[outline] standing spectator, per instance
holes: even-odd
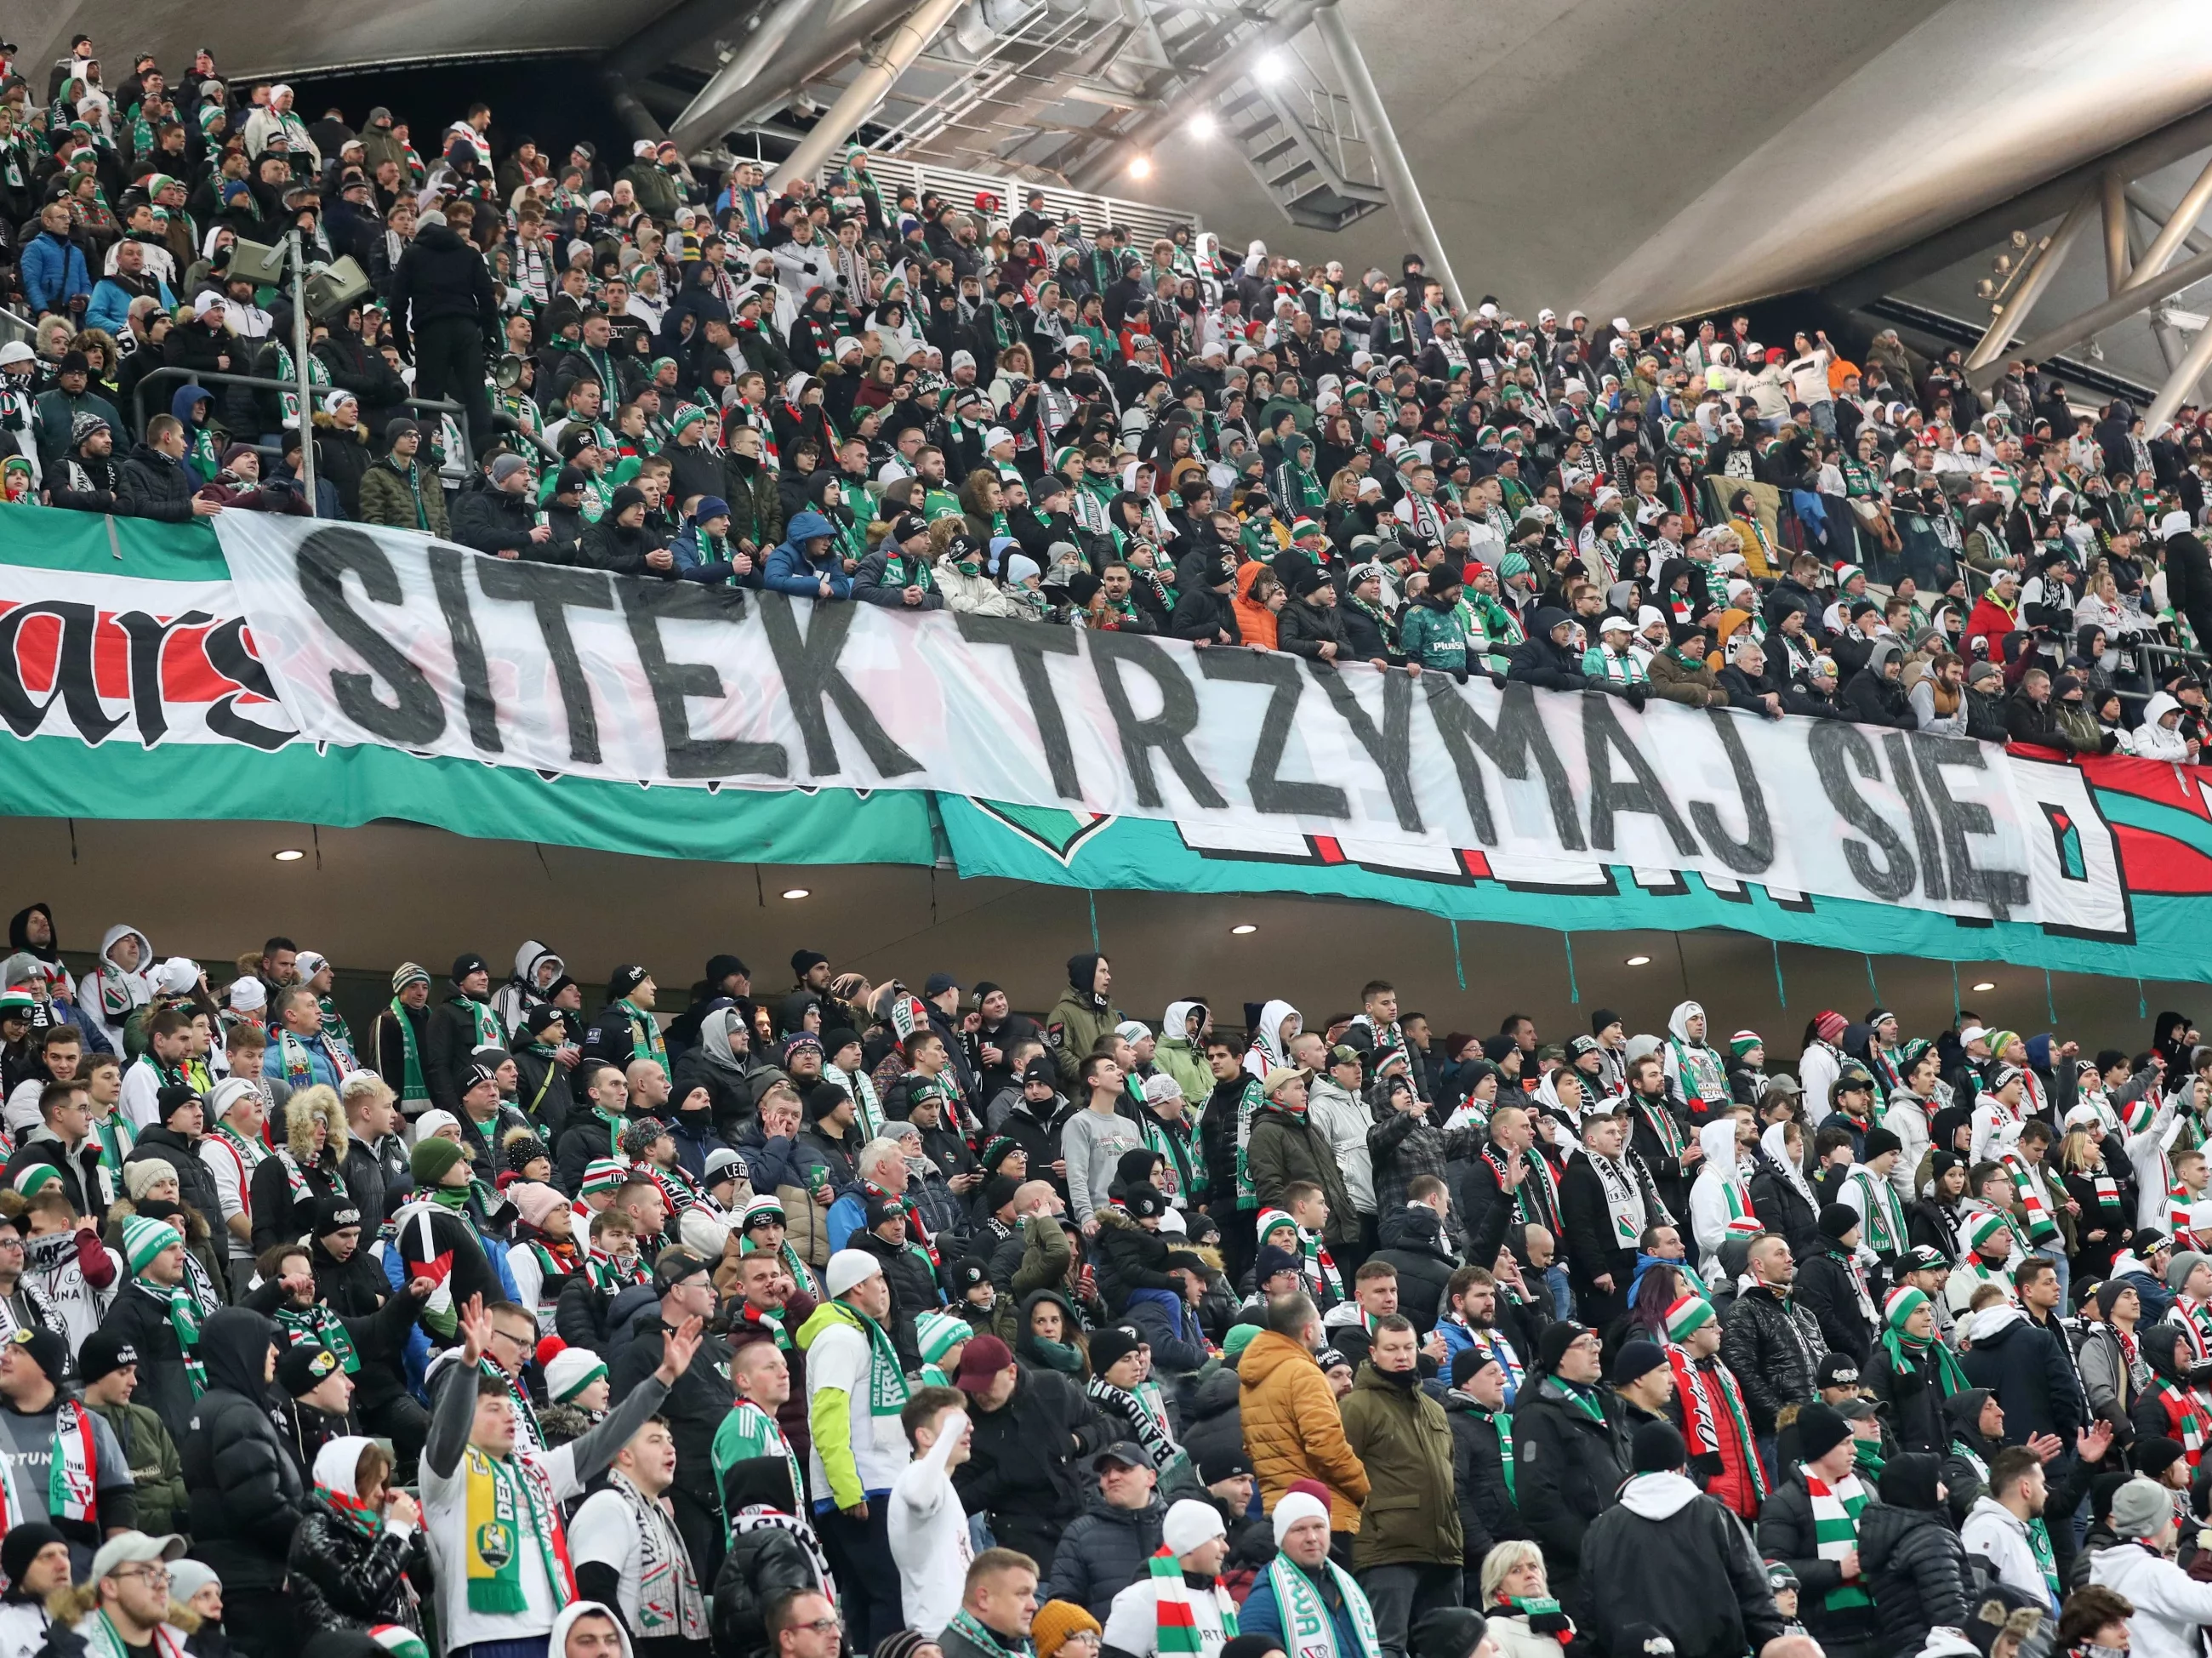
[[[1762,1555],[1787,1563],[1801,1582],[1800,1619],[1830,1658],[1872,1658],[1882,1652],[1858,1546],[1861,1517],[1873,1497],[1854,1471],[1856,1444],[1850,1424],[1832,1407],[1817,1400],[1802,1407],[1796,1422],[1802,1464],[1790,1471],[1762,1510],[1757,1533]]]
[[[1765,1464],[1773,1468],[1778,1413],[1789,1406],[1813,1399],[1817,1372],[1826,1350],[1817,1319],[1790,1296],[1795,1269],[1788,1243],[1771,1233],[1754,1241],[1747,1255],[1751,1284],[1741,1291],[1726,1315],[1721,1348],[1722,1360],[1737,1377]]]
[[[1583,1539],[1582,1554],[1589,1630],[1605,1651],[1635,1652],[1641,1643],[1631,1631],[1644,1625],[1670,1639],[1678,1658],[1731,1658],[1748,1649],[1755,1651],[1785,1631],[1762,1564],[1741,1527],[1686,1475],[1686,1442],[1671,1424],[1657,1420],[1640,1427],[1632,1438],[1631,1476],[1621,1488],[1619,1502],[1591,1521]]]
[[[224,1581],[227,1619],[237,1649],[250,1658],[290,1658],[299,1649],[293,1601],[285,1590],[293,1536],[306,1512],[306,1489],[301,1469],[273,1421],[276,1396],[271,1380],[282,1337],[270,1320],[242,1308],[227,1308],[209,1317],[197,1347],[207,1376],[207,1391],[196,1401],[180,1449],[188,1499],[189,1528],[198,1553]]]
[[[1160,1546],[1165,1509],[1157,1493],[1158,1476],[1150,1456],[1138,1445],[1123,1440],[1108,1446],[1091,1460],[1096,1482],[1085,1512],[1068,1526],[1057,1552],[1052,1582],[1056,1597],[1078,1603],[1103,1622],[1118,1593],[1146,1575],[1146,1562]]]
[[[499,307],[488,269],[480,255],[449,228],[445,213],[434,210],[420,215],[416,233],[399,259],[387,297],[396,344],[416,365],[415,396],[429,399],[450,397],[463,405],[472,448],[480,454],[493,435],[486,386],[485,363],[499,353]]]
[[[1622,1406],[1617,1397],[1598,1385],[1602,1371],[1601,1339],[1595,1330],[1565,1319],[1547,1329],[1540,1343],[1537,1359],[1515,1414],[1517,1504],[1531,1534],[1541,1546],[1553,1595],[1571,1609],[1579,1603],[1582,1544],[1590,1522],[1613,1503],[1629,1469],[1629,1447]]]
[[[1315,1357],[1323,1344],[1322,1321],[1310,1297],[1297,1293],[1275,1297],[1267,1303],[1265,1329],[1246,1345],[1237,1364],[1245,1448],[1260,1481],[1263,1508],[1272,1508],[1298,1480],[1318,1480],[1328,1491],[1328,1521],[1331,1533],[1357,1533],[1360,1510],[1371,1490],[1368,1474],[1346,1438],[1334,1395]]]
[[[1354,1579],[1330,1559],[1330,1509],[1305,1491],[1286,1493],[1275,1506],[1273,1521],[1278,1552],[1274,1560],[1259,1577],[1239,1613],[1240,1634],[1268,1637],[1284,1650],[1298,1644],[1292,1631],[1315,1627],[1316,1619],[1327,1622],[1330,1651],[1339,1658],[1375,1658],[1381,1648],[1373,1610]]]
[[[1392,1658],[1405,1658],[1409,1629],[1431,1611],[1459,1604],[1465,1545],[1454,1483],[1451,1427],[1441,1406],[1421,1388],[1418,1333],[1410,1319],[1393,1314],[1376,1321],[1369,1357],[1341,1406],[1344,1436],[1368,1473],[1370,1489],[1352,1559],[1375,1614],[1382,1650]]]

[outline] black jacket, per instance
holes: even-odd
[[[1870,1504],[1862,1515],[1858,1539],[1863,1574],[1875,1599],[1883,1652],[1917,1652],[1931,1627],[1964,1628],[1968,1608],[1969,1572],[1964,1547],[1944,1512],[1933,1506],[1938,1459],[1929,1455],[1913,1453],[1891,1458],[1880,1485],[1884,1501]],[[1914,1506],[1890,1501],[1892,1497],[1910,1498]]]
[[[220,1198],[210,1171],[198,1156],[196,1145],[159,1124],[138,1131],[135,1150],[125,1158],[125,1164],[157,1160],[168,1164],[176,1173],[181,1201],[217,1228],[221,1225]]]
[[[730,1378],[730,1350],[719,1336],[705,1335],[687,1369],[672,1387],[658,1413],[667,1422],[678,1454],[676,1488],[688,1492],[711,1511],[716,1505],[710,1449],[717,1430],[733,1408],[736,1396]],[[610,1369],[613,1396],[625,1398],[638,1382],[653,1375],[661,1364],[667,1327],[656,1312]]]
[[[167,1299],[127,1277],[102,1320],[100,1327],[133,1346],[138,1353],[137,1383],[133,1402],[148,1406],[158,1415],[181,1451],[194,1421],[194,1400],[184,1351],[170,1318]]]
[[[764,1527],[733,1537],[713,1586],[710,1614],[714,1652],[750,1658],[759,1658],[771,1650],[764,1626],[768,1607],[795,1592],[817,1588],[815,1570],[806,1549],[792,1532]]]
[[[263,1380],[267,1352],[282,1339],[271,1321],[242,1308],[227,1308],[212,1314],[204,1327],[198,1351],[208,1374],[208,1387],[191,1414],[191,1430],[179,1444],[196,1556],[215,1568],[231,1590],[275,1590],[284,1586],[294,1536],[306,1512],[307,1482],[277,1430],[271,1385]]]
[[[1789,1242],[1794,1259],[1805,1260],[1820,1247],[1817,1210],[1796,1187],[1771,1167],[1762,1165],[1753,1175],[1748,1186],[1753,1212],[1767,1230],[1778,1234]]]
[[[1938,1384],[1939,1360],[1932,1344],[1915,1358],[1907,1351],[1905,1365],[1895,1364],[1887,1347],[1876,1344],[1861,1376],[1882,1413],[1887,1429],[1903,1451],[1940,1453],[1944,1448],[1944,1426],[1941,1406],[1943,1397]]]
[[[968,1513],[988,1512],[999,1546],[1019,1549],[1048,1570],[1070,1515],[1080,1512],[1088,1485],[1087,1461],[1116,1436],[1073,1383],[1062,1376],[1023,1364],[1009,1400],[997,1411],[973,1410],[970,1460],[953,1473],[956,1486]]]
[[[1379,1216],[1379,1236],[1382,1246],[1373,1257],[1391,1266],[1398,1273],[1400,1311],[1413,1321],[1424,1340],[1437,1322],[1451,1277],[1462,1263],[1443,1236],[1443,1220],[1425,1204],[1407,1206]]]
[[[1464,1542],[1465,1571],[1473,1598],[1479,1599],[1479,1578],[1483,1560],[1496,1543],[1525,1538],[1528,1533],[1504,1477],[1498,1430],[1469,1396],[1455,1390],[1445,1393],[1442,1401],[1453,1437],[1455,1484]]]
[[[1819,1556],[1810,1497],[1802,1469],[1794,1469],[1761,1508],[1757,1534],[1760,1552],[1766,1559],[1787,1562],[1800,1582],[1799,1618],[1811,1634],[1825,1646],[1856,1646],[1870,1641],[1875,1633],[1875,1615],[1870,1603],[1829,1608],[1827,1597],[1845,1587],[1838,1564]],[[1876,1505],[1870,1502],[1858,1521],[1863,1534]]]
[[[511,494],[472,478],[456,495],[450,514],[451,534],[455,542],[482,552],[495,554],[507,550],[524,555],[533,549],[529,534],[535,523],[533,507],[526,495]]]
[[[1911,708],[1908,694],[1900,681],[1891,681],[1872,665],[1856,671],[1840,692],[1839,700],[1848,711],[1848,717],[1859,723],[1908,730],[1917,728],[1917,718]]]
[[[192,519],[191,498],[198,486],[197,479],[179,462],[143,441],[136,445],[121,464],[119,480],[123,499],[131,516],[173,523],[185,523]]]
[[[1166,1507],[1156,1493],[1144,1509],[1133,1510],[1110,1507],[1094,1488],[1084,1513],[1067,1526],[1055,1559],[1052,1580],[1054,1597],[1085,1606],[1103,1625],[1119,1591],[1146,1576],[1146,1561],[1160,1547]]]
[[[1695,1491],[1686,1476],[1647,1476],[1631,1483],[1619,1503],[1592,1521],[1583,1540],[1586,1584],[1590,1590],[1570,1612],[1602,1649],[1624,1657],[1640,1649],[1632,1629],[1646,1625],[1671,1638],[1677,1658],[1739,1658],[1785,1631],[1763,1567],[1741,1524],[1717,1500]]]
[[[1984,1335],[1978,1322],[1973,1345],[1960,1357],[1961,1367],[1975,1388],[1990,1390],[2005,1412],[2007,1439],[2020,1443],[2032,1435],[2055,1434],[2068,1441],[2089,1419],[2067,1353],[2058,1350],[2057,1338],[2019,1317]]]
[[[1517,1504],[1528,1531],[1543,1551],[1553,1596],[1566,1603],[1580,1573],[1583,1541],[1589,1524],[1613,1503],[1618,1488],[1629,1472],[1628,1437],[1620,1401],[1607,1390],[1589,1390],[1605,1418],[1601,1424],[1570,1401],[1567,1383],[1533,1372],[1517,1393],[1515,1417]]]
[[[1799,1263],[1795,1287],[1795,1300],[1815,1315],[1828,1351],[1848,1353],[1863,1374],[1868,1363],[1874,1332],[1862,1312],[1848,1252],[1824,1239],[1824,1248]],[[1869,1286],[1869,1295],[1880,1293],[1872,1284]]]
[[[420,230],[398,260],[388,300],[397,339],[402,352],[411,352],[410,331],[434,319],[456,317],[473,320],[489,337],[496,327],[499,313],[487,265],[481,254],[447,226],[431,226]]]
[[[1816,1317],[1802,1306],[1784,1303],[1769,1287],[1753,1286],[1740,1294],[1726,1316],[1720,1357],[1737,1377],[1754,1434],[1774,1434],[1777,1414],[1784,1406],[1812,1400],[1819,1363],[1827,1350]]]
[[[410,1607],[402,1579],[412,1568],[426,1577],[429,1563],[424,1533],[419,1529],[404,1540],[388,1530],[369,1538],[335,1511],[320,1491],[310,1491],[288,1558],[288,1585],[301,1638],[328,1630],[362,1630],[380,1624],[408,1624]]]

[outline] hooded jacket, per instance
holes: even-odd
[[[841,600],[851,598],[851,578],[844,570],[837,549],[836,530],[828,519],[811,508],[797,512],[786,527],[786,537],[768,556],[763,584],[769,589],[799,598],[814,599],[820,598],[820,582],[826,578],[830,585],[830,598]],[[829,543],[819,559],[809,556],[805,544],[815,538],[826,538]]]
[[[1976,1388],[1989,1388],[2005,1412],[2008,1434],[2026,1436],[2053,1433],[2068,1441],[2090,1418],[2067,1352],[2059,1350],[2058,1339],[2028,1321],[2016,1305],[1999,1303],[1974,1316],[1972,1346],[1960,1355],[1960,1367]]]
[[[332,1502],[332,1494],[349,1498],[357,1495],[356,1470],[362,1453],[374,1442],[358,1436],[342,1436],[327,1442],[316,1455],[302,1519],[294,1535],[289,1558],[289,1592],[297,1604],[299,1625],[304,1631],[363,1630],[382,1624],[411,1625],[420,1618],[402,1581],[410,1568],[429,1569],[426,1541],[420,1529],[404,1534],[378,1527],[367,1534]]]
[[[491,1005],[504,1028],[512,1032],[521,1031],[527,1014],[546,999],[538,987],[540,969],[550,966],[550,984],[566,973],[565,959],[536,939],[527,939],[516,950],[513,975],[492,994]]]
[[[112,1052],[121,1056],[125,1052],[123,1025],[131,1012],[150,1002],[154,992],[149,973],[155,960],[148,937],[137,927],[119,923],[110,927],[103,937],[99,963],[84,982],[84,1003],[88,1011],[99,1020]],[[112,954],[118,942],[127,936],[136,939],[139,950],[137,963],[129,970],[118,966]]]
[[[1910,1451],[1890,1459],[1879,1480],[1880,1503],[1870,1504],[1860,1517],[1859,1542],[1863,1570],[1875,1602],[1883,1650],[1904,1653],[1917,1650],[1931,1626],[1963,1628],[1974,1585],[1966,1552],[1943,1508],[1936,1502],[1940,1465],[1935,1455]]]
[[[1509,667],[1508,678],[1559,690],[1581,690],[1588,684],[1588,677],[1582,671],[1581,659],[1571,646],[1557,645],[1551,638],[1552,629],[1572,620],[1566,612],[1552,607],[1539,608],[1528,627],[1527,636],[1513,651]]]
[[[1601,1588],[1568,1610],[1606,1651],[1624,1655],[1638,1650],[1630,1628],[1647,1625],[1671,1637],[1677,1658],[1734,1658],[1746,1650],[1757,1651],[1786,1631],[1763,1568],[1741,1525],[1680,1472],[1636,1474],[1620,1488],[1620,1501],[1590,1522],[1582,1541],[1584,1582]]]
[[[264,1376],[270,1352],[283,1340],[274,1322],[243,1308],[225,1308],[208,1317],[198,1348],[209,1384],[192,1412],[191,1430],[182,1444],[183,1470],[188,1497],[190,1527],[198,1556],[217,1570],[228,1588],[274,1590],[283,1587],[293,1538],[305,1513],[306,1489],[299,1470],[278,1431],[277,1399]]]
[[[1860,723],[1904,730],[1914,729],[1917,722],[1902,679],[1893,681],[1883,673],[1886,663],[1902,655],[1902,647],[1894,638],[1883,638],[1874,645],[1866,666],[1855,673],[1842,689],[1839,697],[1852,720]]]
[[[1085,952],[1071,957],[1067,963],[1067,985],[1046,1017],[1044,1037],[1058,1067],[1062,1091],[1073,1093],[1078,1084],[1082,1061],[1091,1054],[1097,1038],[1121,1023],[1121,1015],[1109,996],[1100,996],[1091,989],[1100,955]]]
[[[1419,1386],[1419,1370],[1386,1376],[1370,1361],[1361,1367],[1350,1394],[1340,1404],[1346,1440],[1368,1472],[1370,1485],[1353,1554],[1355,1570],[1401,1564],[1419,1566],[1463,1564],[1464,1541],[1455,1487],[1452,1429],[1440,1404]]]

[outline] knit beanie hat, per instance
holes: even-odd
[[[1163,1541],[1170,1552],[1180,1558],[1213,1538],[1225,1535],[1225,1526],[1219,1512],[1211,1502],[1185,1497],[1171,1504],[1162,1523]]]
[[[1319,1518],[1326,1525],[1329,1519],[1329,1509],[1321,1500],[1304,1491],[1291,1491],[1279,1500],[1273,1515],[1273,1531],[1279,1549],[1291,1528],[1304,1519]]]
[[[1802,1406],[1796,1419],[1800,1459],[1808,1462],[1818,1460],[1851,1436],[1850,1424],[1832,1406],[1816,1400]]]
[[[176,1228],[166,1223],[135,1214],[123,1220],[122,1235],[125,1258],[134,1276],[143,1274],[152,1260],[168,1248],[183,1244],[184,1238]]]
[[[920,1355],[925,1363],[938,1364],[951,1348],[972,1338],[974,1328],[964,1320],[947,1312],[932,1309],[920,1314],[915,1321],[915,1335]]]
[[[554,1187],[543,1182],[518,1181],[507,1188],[507,1195],[514,1204],[523,1221],[534,1228],[543,1229],[544,1222],[555,1210],[567,1206],[567,1199]]]
[[[580,1198],[604,1192],[611,1193],[623,1184],[628,1175],[627,1166],[619,1161],[610,1157],[593,1160],[587,1163],[579,1189]]]
[[[1965,1236],[1969,1248],[1977,1252],[1999,1234],[2008,1230],[2007,1222],[2002,1214],[1990,1211],[1977,1214],[1966,1225]]]
[[[1662,1419],[1647,1423],[1638,1429],[1632,1440],[1632,1472],[1640,1474],[1670,1473],[1682,1468],[1686,1460],[1686,1447],[1681,1435],[1671,1422]]]
[[[61,1181],[60,1173],[55,1165],[41,1161],[25,1163],[11,1179],[10,1183],[16,1191],[27,1199],[33,1197],[48,1184],[59,1185]]]
[[[134,1203],[143,1199],[152,1187],[160,1180],[175,1178],[175,1168],[164,1160],[154,1157],[142,1160],[127,1163],[124,1169],[126,1193]]]
[[[402,993],[411,984],[419,982],[427,985],[431,982],[429,975],[422,966],[410,961],[401,963],[392,975],[392,987],[395,997]]]
[[[586,1348],[571,1346],[564,1349],[543,1367],[549,1400],[556,1404],[572,1401],[595,1380],[608,1375],[606,1365],[598,1354]]]
[[[1053,1658],[1069,1637],[1080,1633],[1103,1634],[1101,1625],[1085,1607],[1075,1602],[1056,1599],[1046,1601],[1033,1615],[1030,1633],[1037,1658]]]
[[[1832,1011],[1823,1011],[1815,1017],[1814,1026],[1816,1033],[1820,1040],[1832,1043],[1839,1041],[1846,1030],[1848,1023],[1841,1014]]]
[[[1714,1319],[1715,1314],[1711,1303],[1701,1296],[1692,1293],[1684,1295],[1667,1309],[1663,1315],[1665,1332],[1669,1340],[1678,1345],[1686,1341],[1696,1330]]]
[[[1829,1203],[1820,1209],[1818,1219],[1818,1229],[1825,1238],[1839,1242],[1852,1230],[1860,1227],[1863,1222],[1859,1212],[1850,1206],[1840,1203]]]
[[[2125,1482],[2112,1498],[2111,1515],[2113,1533],[2121,1540],[2151,1538],[2172,1520],[2173,1512],[2170,1493],[2155,1481],[2138,1476]]]
[[[1733,1056],[1741,1060],[1753,1047],[1764,1047],[1763,1040],[1756,1031],[1747,1029],[1735,1032],[1729,1039],[1729,1047]]]
[[[458,1143],[434,1135],[418,1140],[411,1151],[410,1161],[410,1172],[418,1186],[428,1187],[438,1185],[456,1163],[463,1160],[465,1153]]]

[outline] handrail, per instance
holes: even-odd
[[[135,433],[143,434],[148,419],[144,393],[148,386],[155,381],[221,385],[244,385],[296,396],[295,383],[268,377],[212,371],[202,371],[175,365],[165,365],[149,371],[132,389],[132,410]],[[410,397],[401,400],[405,408],[453,415],[460,428],[465,445],[468,445],[469,433],[467,410],[452,399],[432,399]],[[247,446],[266,453],[270,446],[248,441]],[[302,410],[303,418],[312,431],[312,411]],[[468,446],[468,453],[474,455],[473,445]]]

